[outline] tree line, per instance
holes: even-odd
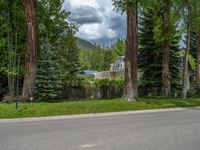
[[[187,98],[189,79],[189,63],[194,56],[196,62],[194,62],[196,71],[196,83],[197,91],[200,95],[200,18],[199,16],[200,2],[193,0],[112,0],[116,10],[126,14],[127,18],[127,37],[125,42],[120,40],[110,48],[104,48],[98,47],[93,51],[89,51],[79,50],[76,44],[75,34],[78,29],[76,25],[68,22],[67,17],[71,14],[61,8],[65,0],[17,0],[13,2],[12,0],[2,0],[0,3],[0,56],[0,97],[6,92],[10,95],[15,95],[19,83],[20,84],[22,96],[27,99],[41,93],[48,93],[48,96],[53,97],[59,94],[62,81],[78,74],[81,69],[91,68],[97,70],[104,70],[109,69],[109,65],[113,62],[115,57],[125,55],[125,75],[124,98],[130,100],[135,100],[139,97],[138,88],[138,71],[142,72],[141,78],[145,85],[148,91],[155,87],[161,87],[162,96],[171,96],[173,88],[182,82],[182,95],[183,99]],[[180,51],[180,41],[185,42],[185,49]]]
[[[200,20],[199,16],[200,2],[195,0],[112,0],[116,10],[127,14],[127,29],[126,50],[125,54],[126,58],[125,63],[125,90],[124,97],[129,100],[136,100],[138,96],[138,86],[137,82],[138,72],[138,50],[140,54],[139,42],[140,38],[137,33],[140,32],[140,26],[138,26],[138,22],[140,21],[140,17],[145,15],[144,12],[147,12],[147,16],[150,13],[154,13],[154,18],[150,21],[155,21],[152,28],[152,32],[147,35],[142,35],[149,38],[149,34],[153,34],[153,39],[151,40],[156,40],[155,44],[161,42],[162,56],[158,59],[162,60],[161,76],[162,84],[162,96],[171,96],[172,80],[172,75],[170,72],[170,61],[172,60],[170,56],[172,54],[170,46],[172,46],[173,41],[175,37],[175,31],[181,28],[184,32],[186,42],[186,46],[184,54],[182,80],[182,98],[186,100],[187,96],[189,79],[188,67],[189,55],[191,47],[191,32],[194,32],[196,36],[196,51],[197,61],[196,70],[197,90],[199,94],[200,88],[200,63],[199,58],[200,44],[199,37],[200,25],[199,27]],[[148,27],[142,31],[147,30],[149,31]],[[147,41],[140,41],[143,42],[148,42],[148,38]],[[141,49],[144,50],[145,46]],[[143,14],[140,13],[143,12]]]
[[[25,100],[44,91],[50,95],[55,95],[56,91],[52,90],[53,87],[58,87],[59,90],[61,80],[78,73],[80,68],[79,57],[79,50],[76,44],[75,34],[77,30],[76,25],[68,22],[67,19],[70,13],[62,9],[64,0],[15,0],[17,1],[9,0],[2,0],[0,3],[0,55],[0,97],[5,95],[14,96],[19,86],[19,93]]]

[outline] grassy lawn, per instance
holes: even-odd
[[[121,99],[109,100],[89,100],[75,101],[48,103],[43,103],[23,104],[19,104],[19,111],[15,113],[15,104],[6,104],[0,103],[0,118],[16,118],[33,117],[46,116],[67,115],[78,114],[97,113],[108,112],[127,111],[140,110],[153,109],[168,108],[185,107],[189,107],[200,106],[200,98],[191,98],[185,101],[180,99],[160,98],[155,98],[157,99],[149,98],[140,98],[139,101],[135,102],[129,102],[125,100]]]

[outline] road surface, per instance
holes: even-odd
[[[165,112],[145,114],[141,114],[117,116],[105,117],[73,119],[50,120],[46,121],[40,121],[4,123],[0,122],[0,150],[200,150],[200,109],[196,108],[189,108],[188,110],[173,112]]]

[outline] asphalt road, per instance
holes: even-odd
[[[0,123],[0,150],[200,150],[200,109],[195,108],[183,111],[175,112],[165,112],[159,113],[141,114],[120,116],[104,117],[81,119],[71,119],[48,121],[19,122],[17,123]]]

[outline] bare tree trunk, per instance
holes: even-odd
[[[197,94],[200,95],[200,32],[198,32],[197,35],[197,68],[196,72],[197,84]]]
[[[23,91],[22,96],[26,98],[33,96],[33,87],[36,74],[37,70],[38,61],[39,55],[39,37],[38,28],[37,15],[37,11],[36,0],[23,0],[24,8],[26,17],[27,27],[27,49],[25,59],[25,71],[23,87]]]
[[[169,35],[169,14],[170,10],[169,5],[169,0],[163,0],[163,34],[164,38],[163,45],[163,54],[162,71],[162,95],[165,96],[170,96],[171,94],[171,88],[170,79],[169,62],[170,57],[169,50],[170,52]]]
[[[125,83],[124,98],[129,100],[133,101],[138,97],[137,80],[137,50],[138,46],[137,35],[137,15],[136,10],[133,9],[135,8],[130,8],[129,6],[127,13],[127,39],[126,43],[125,62]]]
[[[189,58],[190,42],[191,38],[190,31],[190,24],[188,20],[187,30],[186,47],[184,60],[183,65],[183,76],[182,91],[182,99],[187,99],[187,94],[189,87],[189,80],[188,65]]]

